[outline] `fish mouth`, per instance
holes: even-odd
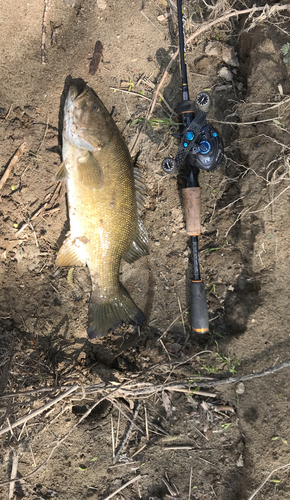
[[[86,86],[84,90],[79,93],[79,91],[76,86],[77,85],[71,85],[69,89],[67,99],[68,104],[69,108],[72,105],[76,107],[82,107],[84,102],[84,97],[89,93],[90,89]]]

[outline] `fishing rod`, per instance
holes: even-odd
[[[177,0],[180,58],[182,82],[182,101],[177,104],[176,111],[179,116],[180,128],[180,133],[173,136],[181,139],[180,144],[175,158],[168,157],[163,160],[162,167],[165,173],[178,176],[184,183],[182,194],[185,214],[187,235],[191,237],[193,268],[193,278],[191,284],[191,327],[194,332],[202,334],[209,331],[209,323],[205,287],[200,274],[198,247],[198,237],[201,233],[200,210],[201,195],[198,180],[199,170],[213,171],[219,166],[223,158],[223,142],[217,131],[207,121],[207,115],[211,106],[211,99],[209,94],[204,91],[198,94],[196,101],[190,101],[187,77],[184,26],[184,18],[182,4],[182,0]]]

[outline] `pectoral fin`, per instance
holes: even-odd
[[[142,256],[149,254],[149,239],[147,231],[141,219],[138,218],[135,232],[132,239],[131,243],[126,253],[123,257],[126,262],[131,263],[133,262]]]
[[[85,266],[86,264],[84,260],[80,255],[80,250],[69,235],[65,240],[58,253],[56,261],[57,266]]]
[[[67,179],[68,177],[68,172],[64,162],[63,163],[62,162],[58,171],[55,176],[55,180],[58,181],[63,181]]]
[[[80,181],[85,187],[97,189],[101,188],[104,184],[104,180],[102,168],[96,158],[88,151],[85,155],[79,158],[77,164],[78,174]]]

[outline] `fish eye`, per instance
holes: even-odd
[[[97,104],[94,103],[93,106],[93,110],[98,111],[99,107],[98,108]]]

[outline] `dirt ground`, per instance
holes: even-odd
[[[194,377],[226,379],[275,368],[289,359],[289,263],[290,97],[289,65],[283,60],[282,47],[289,42],[290,21],[286,10],[256,21],[259,14],[238,16],[215,24],[187,45],[189,89],[192,100],[202,89],[209,89],[214,103],[208,119],[218,129],[224,141],[225,157],[220,168],[211,174],[201,172],[203,234],[199,240],[201,270],[207,293],[211,332],[203,337],[191,334],[189,318],[191,263],[190,242],[186,235],[179,180],[165,175],[161,168],[162,159],[177,152],[176,128],[167,119],[177,120],[160,98],[137,148],[147,194],[142,216],[150,237],[150,254],[132,265],[122,264],[121,280],[147,318],[140,331],[129,325],[90,343],[87,338],[87,313],[91,288],[89,271],[81,267],[56,269],[55,258],[69,226],[64,187],[53,180],[61,161],[61,141],[63,98],[72,79],[81,79],[95,90],[110,112],[114,106],[116,122],[132,150],[152,101],[153,92],[178,45],[177,15],[172,0],[48,0],[45,64],[41,62],[41,42],[44,2],[2,1],[0,21],[1,80],[0,95],[0,178],[20,145],[26,141],[26,148],[0,192],[0,306],[0,424],[1,430],[52,401],[51,407],[1,435],[0,499],[104,499],[130,480],[135,480],[114,497],[124,499],[248,500],[270,472],[290,462],[290,403],[289,368],[240,383],[198,387],[203,394],[194,394]],[[184,0],[187,39],[201,24],[222,16],[231,5],[238,9],[252,8],[255,2],[198,1]],[[274,472],[255,499],[290,499],[289,471],[287,467]],[[172,110],[181,99],[181,79],[177,58],[161,92]],[[94,76],[88,72],[97,39],[103,43],[103,57]],[[82,389],[54,403],[54,398],[76,383]],[[129,392],[107,395],[122,382]],[[117,460],[113,459],[129,431],[129,438]],[[144,389],[150,384],[157,388],[154,395],[148,395]],[[90,412],[90,408],[101,396],[105,399]],[[16,477],[15,490],[7,483]],[[136,397],[133,385],[141,389]]]

